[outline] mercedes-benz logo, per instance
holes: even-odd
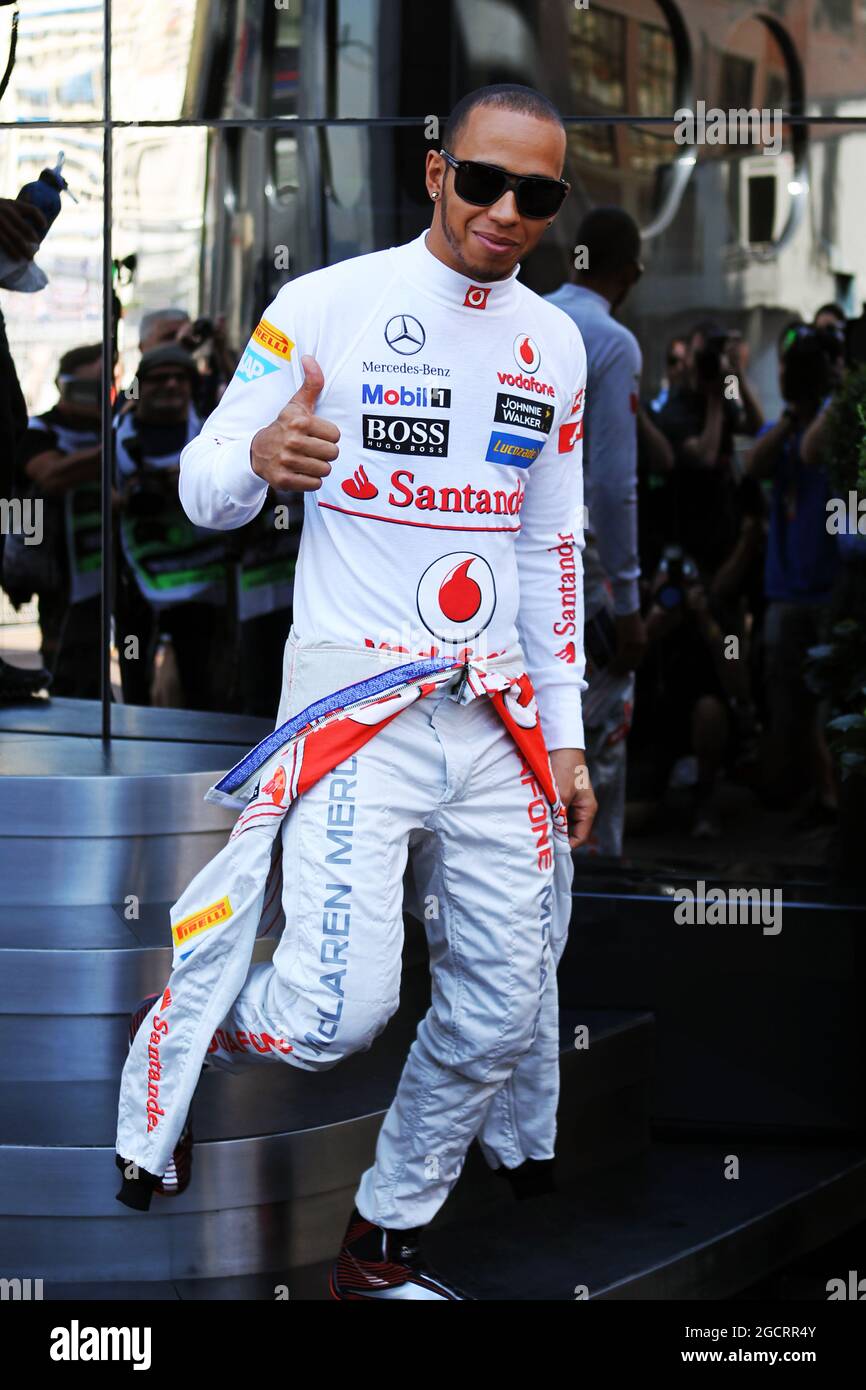
[[[418,353],[424,346],[426,339],[425,329],[414,316],[402,314],[393,316],[386,324],[384,334],[386,342],[396,352],[402,355],[412,355]]]

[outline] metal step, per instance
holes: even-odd
[[[276,1067],[276,1080],[306,1090],[287,1130],[197,1142],[193,1184],[179,1199],[157,1199],[148,1214],[128,1212],[113,1199],[118,1183],[112,1145],[0,1146],[0,1247],[21,1277],[97,1280],[223,1276],[249,1273],[283,1264],[306,1265],[327,1258],[342,1233],[358,1179],[373,1158],[376,1136],[405,1056],[407,1010],[391,1042],[381,1038],[370,1053],[349,1060],[327,1077],[335,1089],[328,1096],[319,1077]],[[636,1154],[649,1143],[645,1096],[652,1063],[652,1019],[646,1014],[580,1011],[562,1016],[560,1163],[565,1177]],[[194,1124],[205,1132],[246,1125],[257,1109],[267,1124],[275,1094],[262,1099],[255,1094],[269,1068],[250,1068],[246,1075],[203,1078],[247,1089],[247,1111],[237,1111],[233,1122],[211,1099],[196,1105]],[[466,1166],[451,1210],[457,1213],[464,1202],[486,1205],[503,1202],[503,1184],[475,1157]],[[587,1023],[592,1043],[587,1051],[574,1050],[575,1024]],[[73,1112],[80,1085],[75,1083],[66,1114]]]
[[[479,1300],[573,1301],[580,1286],[587,1286],[589,1301],[684,1300],[695,1301],[729,1299],[800,1256],[823,1246],[866,1216],[866,1150],[738,1144],[742,1177],[726,1183],[721,1177],[723,1153],[719,1146],[657,1143],[639,1157],[590,1174],[555,1196],[503,1203],[495,1214],[475,1212],[470,1219],[445,1219],[466,1175],[423,1242],[440,1275],[451,1278]],[[276,1289],[285,1286],[292,1301],[328,1300],[327,1274],[336,1246],[328,1258],[297,1269],[282,1261],[269,1272],[235,1277],[94,1282],[47,1282],[45,1300],[141,1300],[274,1301]],[[828,1272],[845,1276],[847,1267]]]

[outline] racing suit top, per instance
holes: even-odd
[[[339,457],[319,490],[307,493],[294,599],[294,628],[300,639],[382,647],[415,655],[487,657],[520,643],[534,685],[547,747],[584,747],[580,702],[584,681],[582,589],[582,422],[586,361],[581,335],[567,316],[518,282],[516,275],[491,284],[475,284],[429,252],[425,232],[408,244],[344,261],[286,283],[266,310],[220,403],[181,455],[180,497],[187,514],[197,525],[233,529],[252,519],[262,506],[268,485],[251,470],[250,447],[255,432],[271,423],[303,383],[302,353],[316,357],[325,377],[315,410],[340,428]]]
[[[609,580],[616,616],[631,614],[640,608],[637,505],[637,440],[636,417],[642,360],[639,345],[630,330],[611,316],[609,300],[589,287],[566,283],[548,297],[574,320],[585,340],[588,360],[588,403],[585,422],[585,481],[588,533],[584,564],[584,594],[586,615],[591,618],[601,605],[604,581]]]

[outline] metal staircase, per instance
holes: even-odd
[[[116,738],[108,754],[98,738],[96,705],[58,699],[0,713],[0,1275],[43,1278],[46,1297],[272,1297],[275,1282],[288,1282],[293,1298],[324,1296],[323,1270],[334,1252],[429,992],[426,946],[420,925],[408,923],[400,1008],[372,1049],[321,1075],[280,1067],[204,1073],[194,1105],[196,1144],[193,1184],[179,1199],[155,1198],[149,1214],[130,1212],[115,1201],[114,1139],[118,1081],[125,1054],[128,1014],[142,997],[161,988],[169,972],[168,905],[224,841],[233,816],[201,800],[208,786],[269,728],[262,721],[117,708]],[[866,1214],[866,1150],[855,1145],[769,1147],[753,1137],[733,1149],[749,1156],[747,1181],[724,1184],[718,1169],[732,1142],[674,1143],[651,1138],[652,1107],[658,1091],[655,1013],[632,981],[622,997],[591,963],[587,935],[592,915],[582,912],[576,925],[580,941],[564,978],[557,1195],[518,1204],[474,1150],[430,1234],[431,1255],[482,1298],[571,1298],[582,1283],[593,1297],[720,1297],[770,1271],[778,1251],[801,1253]],[[589,1025],[590,1049],[577,1052],[572,1040],[577,1023]],[[615,941],[627,938],[629,903],[621,899]],[[256,946],[256,959],[268,958],[275,944],[267,939]],[[575,975],[575,959],[586,972],[586,990]],[[666,1041],[668,1071],[677,1060]]]

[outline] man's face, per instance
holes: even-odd
[[[666,372],[670,386],[678,386],[685,380],[688,355],[687,345],[684,340],[675,340],[670,346],[667,359]]]
[[[67,415],[83,420],[95,420],[100,417],[101,409],[100,385],[101,381],[101,361],[97,359],[93,362],[82,365],[63,375],[65,379],[58,379],[62,409]]]
[[[454,192],[454,172],[438,153],[431,151],[427,158],[427,191],[439,193],[431,232],[436,250],[457,270],[472,280],[495,281],[509,276],[517,263],[533,251],[551,219],[523,218],[518,211],[514,191],[508,188],[497,203],[482,208],[465,202]],[[532,175],[560,179],[565,153],[565,132],[554,122],[491,106],[475,107],[449,153],[457,159],[488,163],[517,175]]]
[[[822,330],[829,329],[838,332],[844,332],[844,322],[840,321],[836,314],[831,311],[823,311],[815,317],[813,326],[817,329]]]
[[[188,374],[183,368],[168,365],[154,368],[139,380],[139,396],[137,413],[142,420],[157,423],[179,423],[186,420],[191,402],[191,382]]]

